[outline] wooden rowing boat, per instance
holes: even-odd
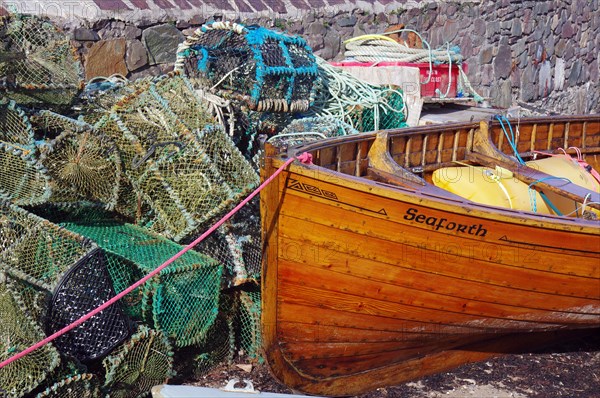
[[[581,217],[581,206],[593,211],[599,209],[598,192],[550,176],[515,161],[508,137],[497,121],[435,126],[335,138],[282,150],[267,146],[262,178],[270,175],[290,156],[310,152],[313,164],[292,163],[261,195],[264,249],[262,290],[263,310],[263,343],[266,358],[275,376],[291,388],[309,393],[336,396],[357,394],[385,385],[391,385],[513,350],[531,347],[561,331],[600,328],[600,226],[588,210],[588,219]],[[478,204],[431,184],[434,171],[458,164],[500,166],[535,190],[555,194],[572,201],[580,208],[570,217]],[[521,158],[528,159],[536,153],[555,153],[558,148],[577,147],[591,167],[600,167],[600,118],[594,116],[524,119],[511,123],[520,130],[514,143]]]

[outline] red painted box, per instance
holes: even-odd
[[[431,77],[428,81],[430,74],[430,63],[424,63],[389,62],[367,63],[352,61],[332,62],[332,66],[342,67],[366,67],[393,66],[416,67],[420,69],[421,83],[421,97],[432,97],[439,98],[441,94],[435,91],[438,90],[446,97],[456,97],[457,93],[457,84],[459,76],[459,69],[456,64],[452,64],[451,69],[449,64],[432,64]],[[462,67],[466,74],[467,71],[465,62]]]

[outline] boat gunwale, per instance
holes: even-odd
[[[521,224],[525,222],[534,227],[557,230],[564,230],[581,234],[599,235],[600,225],[599,220],[587,220],[582,218],[562,216],[550,214],[537,214],[530,211],[510,209],[477,203],[469,200],[443,196],[427,192],[422,192],[415,188],[394,185],[364,178],[329,169],[323,166],[300,163],[296,161],[289,165],[287,171],[335,185],[342,185],[339,180],[347,180],[353,183],[352,189],[360,188],[361,191],[425,207],[443,210],[457,214],[494,221],[508,222],[514,224]],[[334,147],[347,143],[355,143],[375,140],[379,131],[375,132],[331,138],[287,148],[273,158],[273,166],[277,168],[290,157],[295,157],[302,153]],[[472,129],[479,128],[479,122],[465,122],[442,125],[430,125],[407,129],[384,130],[388,133],[388,138],[406,137],[444,130],[453,131],[460,129]],[[542,123],[547,124],[561,122],[586,122],[592,119],[597,119],[600,123],[600,115],[596,118],[589,115],[527,118],[520,119],[520,125]],[[424,203],[421,199],[432,200],[432,204]],[[578,228],[577,232],[572,230]]]

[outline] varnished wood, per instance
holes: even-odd
[[[426,183],[432,171],[455,161],[513,167],[512,153],[497,123],[467,123],[335,138],[294,148],[287,155],[268,150],[262,176],[268,176],[289,157],[306,151],[313,153],[315,165],[291,164],[260,197],[265,250],[262,285],[263,311],[263,340],[265,355],[275,376],[293,389],[320,395],[355,395],[385,385],[391,385],[499,354],[532,347],[557,338],[559,332],[586,330],[600,325],[600,229],[598,221],[579,218],[544,215],[476,204]],[[520,119],[518,150],[523,153],[556,152],[559,146],[578,146],[590,165],[598,165],[600,142],[600,120],[597,116],[547,119]],[[572,187],[560,187],[567,194],[582,198],[582,191]]]

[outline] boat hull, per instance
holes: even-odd
[[[600,240],[597,222],[585,222],[475,206],[456,200],[428,195],[333,172],[315,167],[293,164],[261,196],[265,247],[263,277],[263,337],[266,357],[275,376],[292,388],[309,393],[328,395],[352,395],[452,368],[461,364],[528,347],[555,337],[556,333],[567,330],[598,328],[600,324]],[[263,170],[267,176],[282,163],[272,156]]]

